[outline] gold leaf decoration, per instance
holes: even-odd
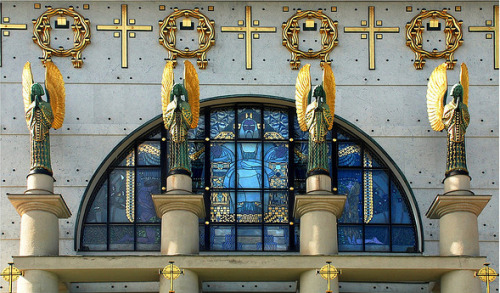
[[[54,119],[51,126],[55,129],[62,127],[65,115],[65,88],[63,78],[61,73],[57,67],[54,63],[50,61],[46,61],[45,66],[46,66],[45,79],[45,85],[54,117]]]
[[[200,106],[199,99],[200,94],[199,85],[199,81],[197,72],[193,65],[187,60],[185,60],[184,65],[185,66],[184,71],[184,86],[188,93],[188,100],[191,110],[192,116],[192,120],[189,128],[196,128],[198,124],[199,116],[199,110]]]
[[[298,121],[301,131],[307,131],[306,119],[305,118],[308,101],[308,96],[311,89],[311,81],[309,69],[311,64],[307,64],[301,68],[297,77],[296,82],[296,87],[295,96],[297,116]]]
[[[427,109],[429,121],[432,129],[436,131],[440,131],[444,129],[444,125],[442,121],[443,114],[444,108],[444,100],[447,89],[447,76],[446,72],[447,68],[447,63],[444,63],[435,68],[429,79],[426,99],[427,101]]]

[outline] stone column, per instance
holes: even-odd
[[[440,232],[439,247],[441,256],[480,256],[479,248],[478,225],[477,218],[491,198],[489,195],[475,195],[470,189],[470,177],[466,175],[456,175],[446,178],[444,184],[445,186],[443,195],[437,195],[426,214],[429,219],[439,219],[440,227]],[[441,278],[441,293],[480,293],[481,288],[479,279],[473,277],[473,271],[465,270],[459,270],[446,273]]]
[[[27,191],[23,194],[8,194],[9,200],[21,217],[20,250],[20,256],[54,256],[59,255],[59,226],[58,219],[69,218],[71,214],[64,200],[60,194],[53,194],[53,184],[54,180],[51,176],[43,174],[30,174],[27,179]],[[25,271],[24,277],[20,278],[17,285],[18,292],[35,293],[55,293],[59,292],[59,285],[57,276],[50,272],[33,270],[31,271]]]
[[[205,208],[203,195],[197,195],[192,193],[192,181],[191,177],[181,174],[176,174],[167,177],[167,189],[166,193],[158,195],[152,195],[156,210],[158,216],[162,218],[161,239],[161,253],[164,255],[187,255],[199,253],[199,218],[205,218]],[[199,293],[199,286],[198,275],[186,269],[184,274],[174,281],[174,286],[176,293]],[[170,291],[170,282],[162,277],[160,279],[160,293],[166,293]],[[182,268],[182,264],[179,263],[178,266]]]
[[[331,180],[329,176],[325,175],[314,175],[308,177],[306,183],[307,193],[304,195],[296,195],[295,200],[294,216],[300,219],[300,255],[333,255],[338,253],[337,232],[337,218],[341,216],[346,199],[346,195],[336,195],[331,192]],[[326,282],[317,274],[315,269],[301,274],[299,284],[301,293],[316,293],[326,290]],[[331,281],[331,288],[334,293],[338,292],[338,278]],[[319,268],[325,264],[318,264]]]

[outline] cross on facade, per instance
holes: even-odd
[[[375,6],[369,6],[369,15],[368,21],[361,21],[362,27],[345,27],[343,32],[350,33],[362,33],[361,38],[364,39],[368,38],[369,44],[369,69],[374,71],[375,67],[375,38],[382,39],[382,33],[399,33],[400,30],[399,27],[382,27],[382,21],[380,20],[375,21]]]
[[[97,30],[116,31],[114,34],[115,37],[121,37],[121,68],[128,68],[128,37],[135,38],[135,31],[152,31],[152,26],[146,25],[138,26],[140,25],[135,25],[135,19],[129,19],[127,9],[128,5],[122,3],[121,10],[121,19],[114,19],[114,25],[97,25]]]
[[[9,36],[10,34],[9,30],[26,30],[28,25],[24,24],[10,24],[10,18],[8,17],[3,17],[2,12],[2,3],[0,3],[0,35],[1,33],[0,40],[0,68],[2,65],[2,37],[5,36]]]
[[[493,32],[494,44],[494,69],[499,69],[499,49],[500,45],[499,24],[499,6],[495,4],[494,9],[494,14],[493,21],[490,20],[486,21],[486,26],[469,26],[469,32]],[[492,38],[491,34],[487,34],[485,38]]]
[[[246,69],[252,69],[252,38],[259,39],[259,33],[270,33],[268,32],[276,33],[276,27],[258,27],[260,21],[256,20],[252,21],[251,10],[251,6],[246,6],[246,15],[245,20],[238,20],[238,26],[234,27],[221,27],[221,32],[236,32],[240,33],[238,36],[239,39],[243,39],[243,34],[245,35],[246,43],[245,47],[246,55]]]
[[[8,263],[9,267],[6,268],[1,272],[0,276],[9,283],[9,293],[12,293],[12,283],[18,279],[19,277],[23,275],[21,271],[13,266],[13,263]]]

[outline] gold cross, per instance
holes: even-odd
[[[256,27],[260,24],[258,20],[252,21],[251,10],[251,6],[246,6],[246,14],[245,21],[241,20],[237,22],[239,26],[235,27],[221,27],[221,32],[241,32],[245,34],[246,44],[246,69],[252,69],[252,37],[258,40],[259,36],[256,32],[266,33],[271,32],[276,33],[276,27]],[[243,38],[243,34],[239,34],[237,38]],[[254,24],[255,26],[251,26]]]
[[[375,38],[380,39],[382,38],[382,33],[399,33],[399,27],[382,27],[382,21],[376,20],[377,26],[375,26],[375,6],[369,6],[369,15],[368,24],[366,20],[361,22],[362,27],[345,27],[343,32],[350,33],[368,33],[368,36],[366,34],[362,34],[360,38],[365,39],[368,37],[369,44],[369,69],[374,71],[375,67]],[[377,34],[375,37],[375,32]]]
[[[2,65],[2,36],[9,36],[10,34],[9,30],[26,30],[28,25],[24,24],[10,24],[10,18],[8,17],[3,17],[2,14],[2,3],[0,3],[0,33],[2,34],[0,37],[0,68]]]
[[[0,276],[9,283],[9,293],[12,293],[12,283],[18,279],[19,277],[23,275],[23,273],[17,269],[18,268],[13,267],[13,263],[8,263],[9,267],[5,268],[1,273]]]
[[[499,69],[499,49],[500,45],[499,24],[499,6],[495,4],[494,9],[494,14],[493,21],[488,21],[487,22],[487,26],[469,26],[469,32],[494,32],[494,69]],[[493,22],[493,27],[491,23],[491,22]],[[491,34],[490,37],[491,39]]]
[[[121,68],[128,68],[128,37],[134,38],[136,33],[131,32],[129,36],[129,31],[152,31],[152,26],[146,25],[138,26],[140,25],[135,25],[135,19],[128,19],[127,9],[128,5],[122,3],[121,10],[121,19],[114,19],[114,25],[97,25],[97,30],[116,31],[114,34],[115,37],[121,37]]]

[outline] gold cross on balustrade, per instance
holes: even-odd
[[[246,6],[246,15],[245,20],[238,20],[238,26],[234,27],[221,27],[221,32],[236,32],[240,33],[238,36],[239,39],[243,39],[243,35],[245,35],[246,45],[245,43],[246,59],[246,69],[252,69],[252,38],[257,39],[260,37],[258,33],[276,33],[276,27],[259,27],[259,20],[252,20],[251,10],[251,6]]]
[[[2,37],[5,36],[9,36],[10,34],[9,30],[26,30],[28,25],[24,24],[10,24],[10,18],[8,17],[3,17],[2,12],[2,3],[0,3],[0,35],[1,33],[0,40],[0,68],[2,65]]]
[[[114,25],[97,25],[97,30],[116,31],[114,34],[114,37],[121,37],[121,68],[128,68],[128,38],[135,38],[135,31],[152,31],[152,26],[146,25],[135,25],[135,19],[129,19],[127,9],[128,5],[122,3],[121,8],[121,19],[114,19]]]
[[[369,6],[368,22],[365,20],[361,21],[361,27],[345,27],[343,32],[350,33],[362,33],[361,38],[364,39],[368,38],[369,46],[369,70],[375,70],[375,39],[382,39],[382,33],[399,33],[400,29],[399,27],[382,27],[382,21],[380,20],[375,21],[375,6]]]
[[[493,32],[493,34],[487,34],[486,37],[488,39],[494,38],[494,69],[499,69],[499,51],[500,45],[499,22],[499,6],[495,4],[494,9],[494,13],[493,20],[486,20],[486,26],[469,26],[469,32]]]
[[[9,282],[9,293],[12,293],[13,288],[12,287],[13,282],[17,280],[20,276],[24,275],[23,274],[20,270],[15,267],[13,267],[13,263],[8,263],[9,267],[5,268],[1,273],[0,275],[5,281]]]

